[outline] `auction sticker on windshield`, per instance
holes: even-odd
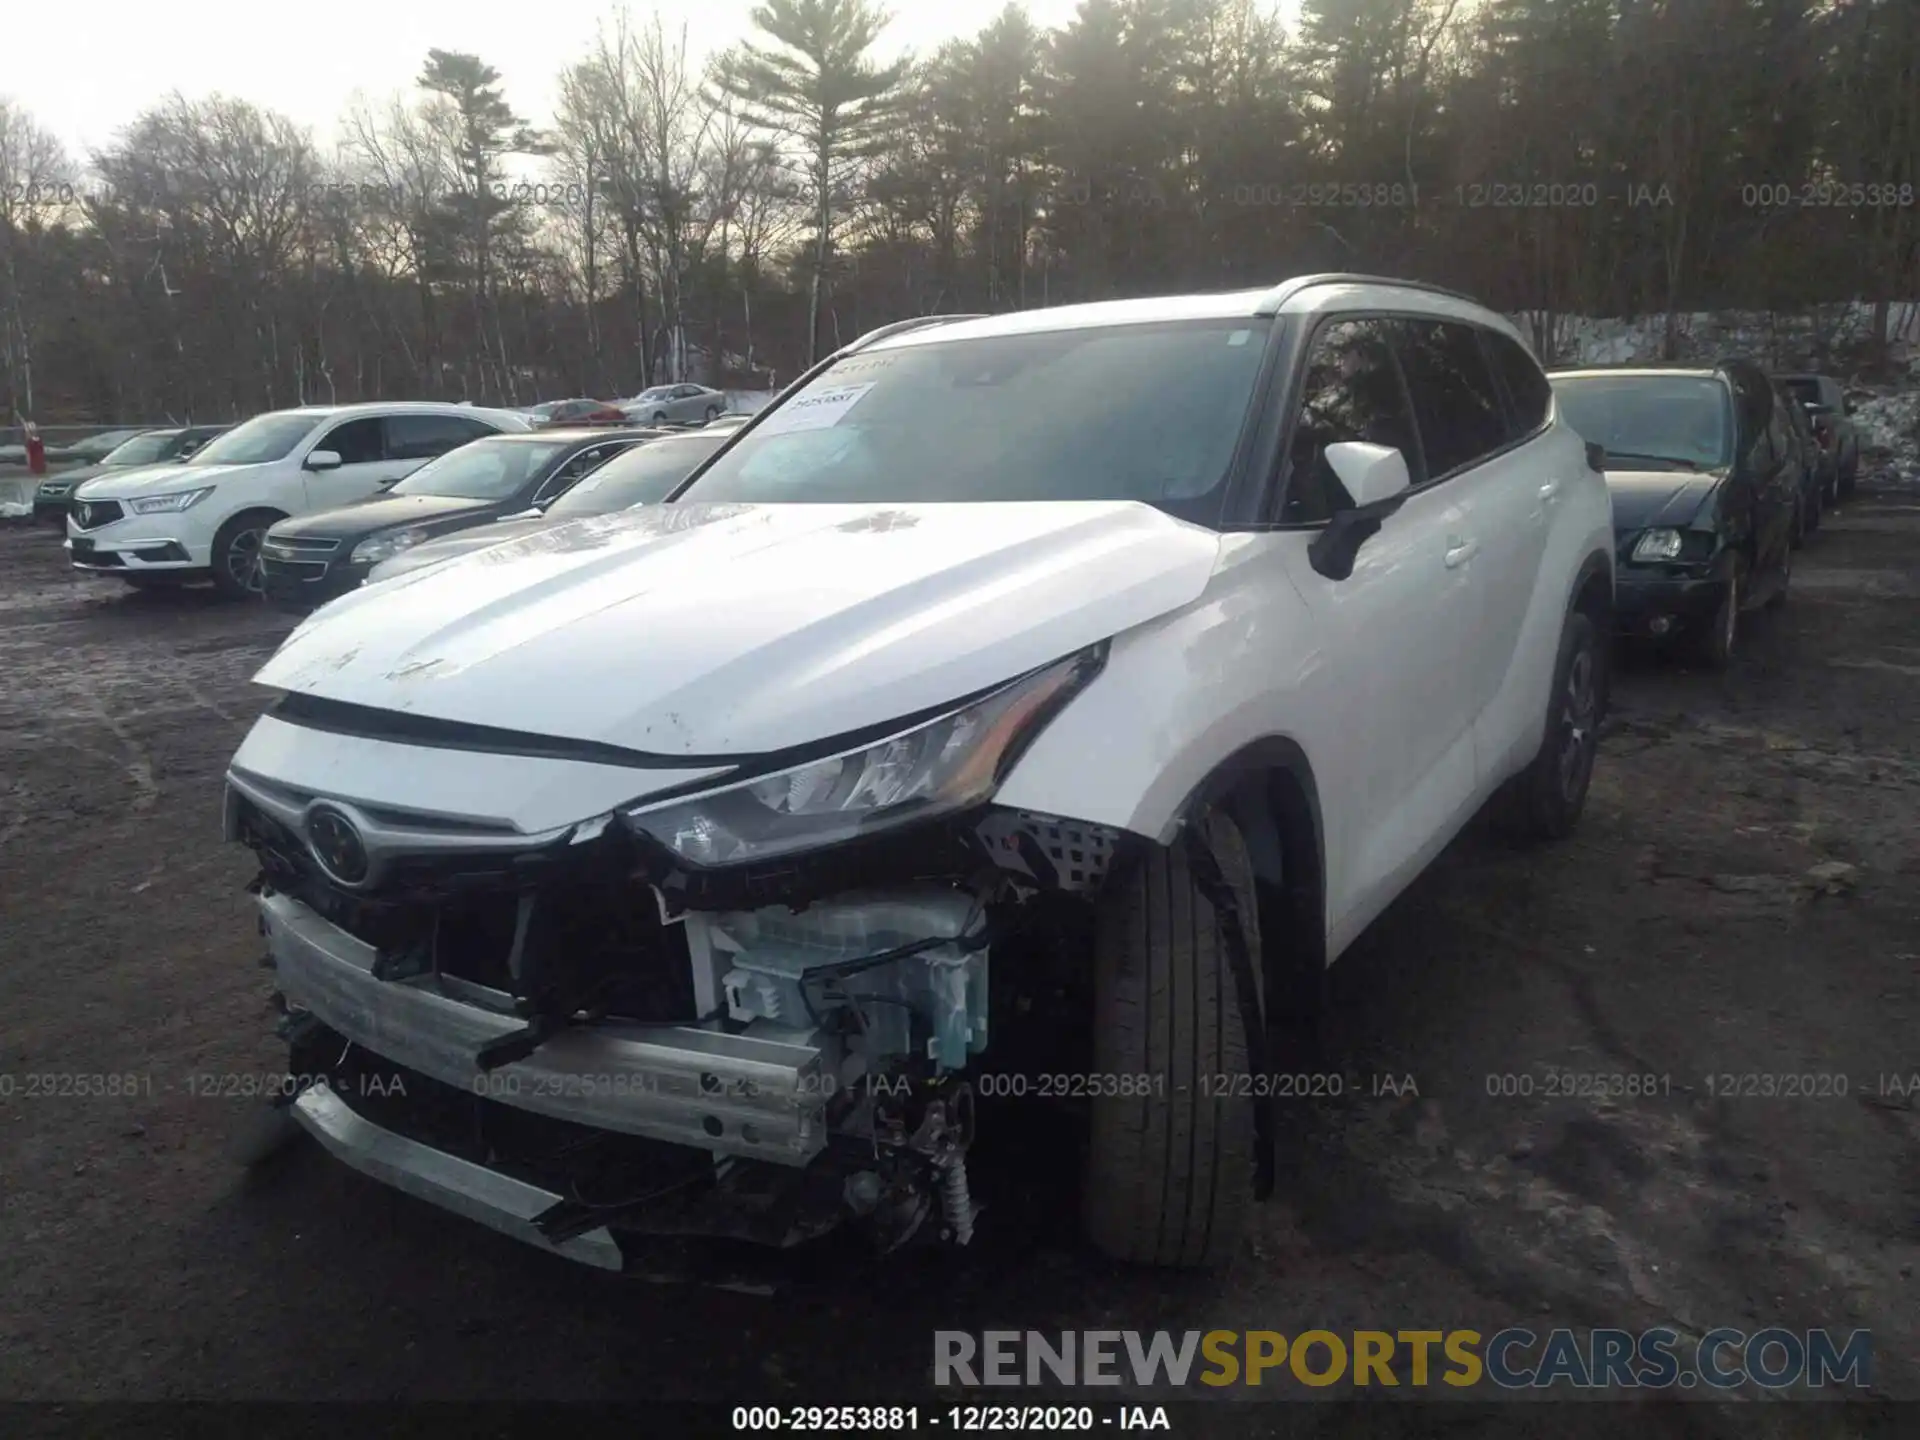
[[[821,429],[836,425],[845,415],[873,386],[873,381],[832,387],[793,400],[770,415],[755,431],[757,436]]]

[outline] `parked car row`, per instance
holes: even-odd
[[[627,400],[614,401],[580,398],[544,402],[519,411],[536,424],[546,426],[569,425],[674,424],[697,425],[707,423],[728,412],[729,400],[725,391],[690,383],[678,383],[652,387]]]
[[[49,475],[36,492],[35,514],[63,521],[73,567],[147,590],[207,580],[234,597],[264,593],[289,606],[308,607],[352,588],[380,561],[458,530],[525,512],[538,514],[581,479],[633,446],[670,437],[720,436],[749,417],[728,415],[697,431],[684,427],[537,427],[523,414],[466,405],[396,402],[272,411],[232,428],[195,427],[134,432],[93,467]]]

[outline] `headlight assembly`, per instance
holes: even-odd
[[[1633,561],[1666,561],[1680,558],[1683,552],[1683,536],[1677,529],[1648,529],[1640,536],[1631,553]]]
[[[753,861],[819,848],[870,833],[965,809],[989,798],[1027,741],[1099,670],[1100,654],[1090,651],[1029,674],[960,709],[870,745],[686,799],[637,806],[623,812],[627,823],[695,866],[714,866]]]
[[[189,508],[212,493],[213,487],[203,487],[198,489],[156,496],[136,498],[126,502],[130,512],[136,514],[178,513]]]
[[[354,548],[350,556],[351,563],[373,564],[387,559],[424,541],[428,536],[424,530],[413,529],[380,534],[362,542]]]

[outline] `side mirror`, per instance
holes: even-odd
[[[1336,513],[1308,547],[1308,558],[1316,572],[1333,581],[1350,577],[1359,548],[1405,500],[1411,480],[1404,456],[1395,448],[1360,442],[1336,442],[1323,450],[1325,461],[1356,503]]]
[[[1353,499],[1356,508],[1363,509],[1400,494],[1410,486],[1410,477],[1404,456],[1396,448],[1361,442],[1337,442],[1326,447],[1323,453],[1327,464]]]
[[[312,471],[324,471],[340,468],[343,462],[340,453],[329,450],[316,450],[309,453],[302,463],[304,469]]]
[[[1604,473],[1606,466],[1606,453],[1603,445],[1592,441],[1587,441],[1585,446],[1587,463],[1590,469],[1598,473]]]

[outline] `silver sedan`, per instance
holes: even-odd
[[[729,404],[726,392],[695,384],[680,383],[653,387],[630,399],[620,403],[620,407],[629,420],[643,424],[655,424],[671,421],[704,423],[727,411]]]

